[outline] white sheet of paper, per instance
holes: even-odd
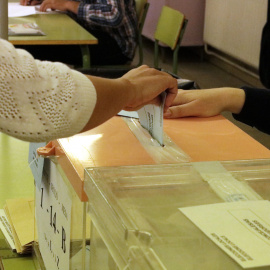
[[[23,6],[18,3],[8,3],[8,17],[20,17],[32,15],[37,13],[36,12],[35,6]]]
[[[161,103],[158,105],[150,104],[146,105],[138,111],[139,119],[141,126],[145,128],[150,134],[153,138],[159,142],[159,144],[163,146],[163,116],[164,104],[166,97],[166,93],[164,92],[160,95],[161,97]]]
[[[64,181],[55,164],[48,159],[46,159],[44,166],[44,176],[42,180],[40,189],[36,188],[35,198],[36,202],[36,217],[38,233],[39,246],[46,269],[54,270],[69,269],[70,251],[71,227],[71,217],[72,195]]]
[[[22,17],[37,14],[52,14],[61,13],[65,13],[65,12],[57,10],[53,10],[49,9],[45,12],[41,12],[39,11],[40,5],[34,6],[22,6],[18,2],[14,3],[8,3],[8,17]]]
[[[216,244],[243,268],[248,268],[266,266],[270,266],[270,202],[265,200],[259,200],[257,201],[247,201],[223,203],[180,208],[178,209],[186,216]]]

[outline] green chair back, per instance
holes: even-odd
[[[173,73],[177,74],[178,51],[182,40],[187,23],[187,19],[185,18],[184,14],[179,11],[174,9],[167,6],[163,6],[160,17],[159,18],[154,36],[155,40],[155,44],[154,63],[155,68],[159,68],[158,62],[159,56],[159,41],[166,45],[170,47],[174,51],[173,60]]]

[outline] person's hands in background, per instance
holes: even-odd
[[[36,5],[40,5],[42,2],[42,0],[20,0],[20,4],[24,6],[29,6],[32,5],[30,6]]]
[[[229,111],[236,114],[240,113],[245,102],[245,94],[244,90],[236,88],[212,88],[214,89],[190,90],[178,90],[178,93],[171,106],[164,115],[165,118],[175,118],[192,116],[203,117],[208,117],[217,115],[224,111]]]
[[[43,0],[41,5],[39,11],[44,12],[45,12],[49,9],[53,10],[68,11],[72,12],[75,14],[77,14],[78,10],[78,5],[79,7],[80,2],[71,1],[65,0]]]

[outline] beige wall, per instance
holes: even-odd
[[[238,60],[255,68],[258,68],[259,64],[259,58],[261,37],[262,29],[266,21],[267,5],[267,0],[219,0],[206,0],[205,26],[204,29],[204,41],[212,47]]]
[[[166,5],[180,11],[185,15],[188,21],[187,27],[182,41],[181,46],[199,46],[203,45],[203,32],[204,20],[205,0],[147,0],[150,4],[147,16],[145,22],[143,30],[143,34],[144,36],[153,40],[154,38],[154,34],[155,30],[161,11],[163,5]]]

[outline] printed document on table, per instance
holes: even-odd
[[[8,27],[8,35],[11,36],[40,36],[45,35],[45,34],[37,24],[33,23],[25,23],[21,24],[9,24]]]
[[[27,6],[19,5],[21,4],[17,2],[15,3],[8,3],[8,17],[23,17],[36,14],[52,14],[61,13],[65,13],[65,12],[57,10],[51,11],[53,10],[49,9],[45,12],[41,12],[39,11],[40,5],[34,6]]]
[[[196,225],[199,229],[243,268],[252,268],[266,266],[270,266],[270,202],[266,200],[258,200],[256,201],[243,201],[196,206],[180,208],[178,209]]]
[[[18,3],[8,3],[8,17],[20,17],[32,15],[37,13],[36,12],[35,6],[23,6]]]
[[[144,106],[144,107],[137,111],[139,116],[139,119],[141,126],[145,128],[155,140],[157,140],[162,147],[163,145],[163,117],[164,105],[166,97],[166,93],[164,92],[160,95],[161,99],[160,104],[156,105],[157,104],[149,104]]]

